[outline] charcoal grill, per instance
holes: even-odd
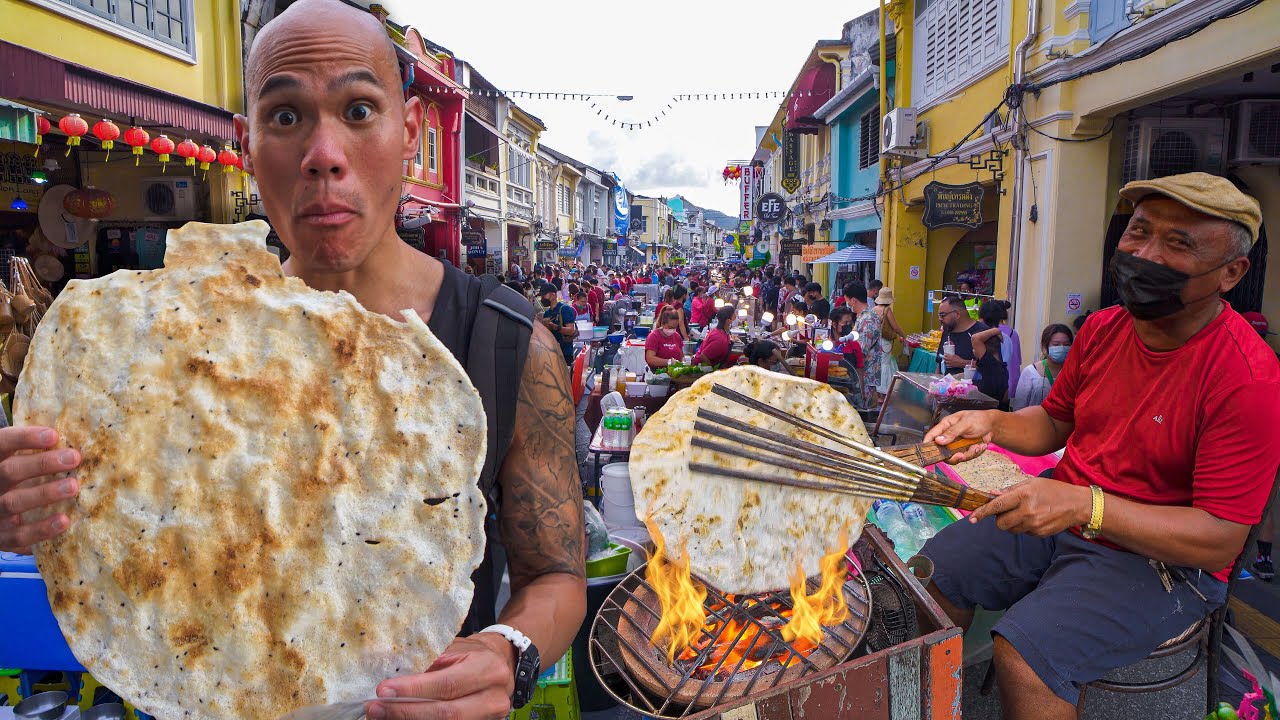
[[[728,596],[699,578],[693,578],[708,589],[705,605],[707,621],[716,620],[714,634],[705,631],[695,646],[702,646],[693,659],[669,662],[664,649],[655,648],[649,639],[662,614],[656,592],[644,579],[644,565],[625,578],[606,599],[593,622],[588,645],[591,666],[601,686],[619,702],[647,716],[659,718],[680,718],[700,710],[751,695],[836,666],[851,657],[865,638],[871,616],[871,591],[862,572],[852,571],[843,586],[850,617],[840,625],[824,628],[824,637],[818,647],[805,654],[783,639],[779,630],[786,621],[782,614],[793,607],[789,590],[746,596]],[[710,657],[717,646],[727,642],[736,648],[753,629],[757,631],[736,662],[725,655],[713,663]],[[808,579],[808,593],[815,592],[821,581],[817,577]],[[744,667],[749,660],[769,659],[754,667]],[[740,630],[730,631],[731,620],[739,620]]]

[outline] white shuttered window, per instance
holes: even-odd
[[[917,0],[913,57],[915,68],[913,76],[913,104],[920,105],[960,87],[1007,62],[1009,50],[1009,0]]]

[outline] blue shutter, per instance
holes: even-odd
[[[1098,43],[1104,41],[1116,32],[1128,26],[1129,22],[1125,12],[1126,0],[1091,0],[1089,12],[1089,34],[1091,43]]]

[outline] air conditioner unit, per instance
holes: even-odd
[[[898,107],[883,115],[881,126],[882,135],[881,142],[881,154],[920,158],[927,156],[927,151],[917,134],[917,118],[915,109],[911,107]]]
[[[142,204],[145,210],[144,221],[182,221],[196,219],[196,183],[189,177],[153,177],[142,179],[139,188]]]
[[[1280,100],[1246,100],[1238,103],[1236,121],[1234,126],[1235,140],[1232,150],[1231,162],[1235,164],[1280,164]]]
[[[1196,171],[1221,174],[1225,168],[1226,120],[1219,118],[1142,118],[1136,121],[1139,126],[1136,138],[1134,180],[1143,180]]]

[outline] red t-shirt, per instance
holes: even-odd
[[[588,302],[592,309],[592,314],[593,320],[599,321],[601,317],[602,306],[606,295],[605,291],[600,286],[593,286],[588,292]]]
[[[1276,428],[1280,426],[1280,363],[1254,329],[1224,301],[1221,314],[1180,348],[1167,352],[1152,352],[1138,339],[1131,316],[1120,306],[1095,313],[1077,336],[1064,366],[1042,406],[1054,419],[1075,424],[1054,477],[1079,486],[1097,485],[1108,492],[1145,504],[1197,507],[1226,521],[1249,525],[1258,523],[1280,461],[1280,444],[1275,441]],[[1213,574],[1225,582],[1230,568]]]
[[[678,331],[669,336],[659,329],[655,328],[648,335],[645,342],[645,351],[652,351],[663,360],[683,360],[683,339]]]
[[[703,362],[715,366],[723,365],[729,356],[731,347],[729,335],[723,330],[717,328],[708,332],[693,359],[695,365]]]

